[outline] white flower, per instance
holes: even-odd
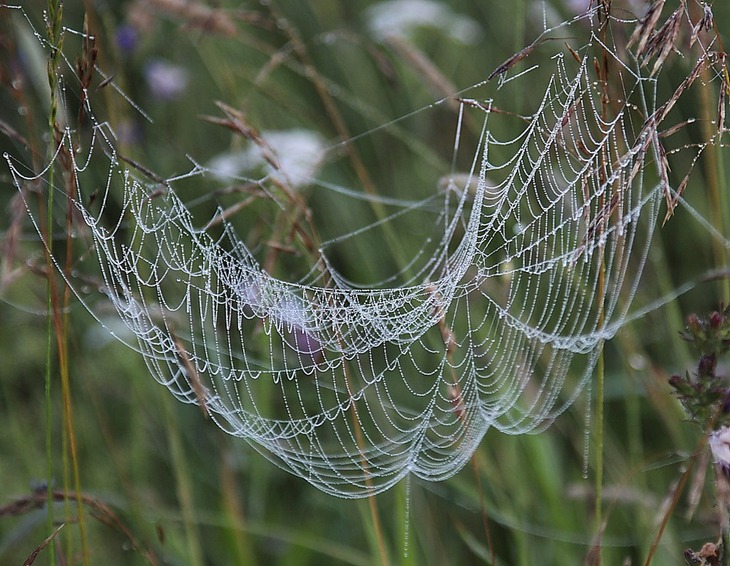
[[[145,77],[148,87],[155,98],[162,100],[173,100],[179,97],[188,85],[189,79],[188,71],[184,68],[162,60],[153,60],[146,65],[145,70]]]
[[[420,27],[431,27],[439,29],[452,38],[465,44],[474,44],[482,34],[479,24],[471,18],[453,13],[447,5],[431,0],[391,0],[372,5],[367,11],[368,26],[376,39],[382,40],[395,36],[407,36]]]
[[[709,443],[714,462],[722,469],[725,474],[730,473],[730,427],[724,426],[719,429],[711,433],[709,437]]]
[[[261,137],[268,147],[274,151],[279,169],[274,169],[265,158],[260,147],[252,144],[247,149],[218,155],[209,162],[208,167],[213,174],[222,180],[228,180],[261,167],[274,178],[287,185],[296,188],[308,185],[319,169],[324,159],[326,148],[324,141],[316,132],[304,129],[293,129],[289,130],[262,132]]]

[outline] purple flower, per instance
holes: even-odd
[[[143,134],[142,128],[138,121],[130,120],[125,120],[116,125],[116,138],[119,143],[125,145],[132,145],[138,143],[142,140]]]
[[[139,37],[139,32],[133,25],[125,24],[118,27],[116,30],[115,36],[116,44],[122,54],[127,55],[132,54],[136,47]]]
[[[298,326],[294,326],[292,329],[291,334],[296,351],[300,354],[307,356],[313,360],[320,359],[322,354],[322,345],[312,333]]]
[[[288,346],[300,356],[314,362],[323,361],[324,348],[317,336],[317,330],[304,304],[298,299],[290,297],[283,300],[278,306],[276,317],[285,325],[286,331],[285,340]]]

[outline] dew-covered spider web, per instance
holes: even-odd
[[[603,3],[594,1],[585,13],[545,31],[483,81],[412,113],[418,117],[449,105],[455,109],[440,183],[419,189],[414,200],[343,186],[319,173],[317,162],[400,123],[396,120],[343,141],[299,138],[296,147],[311,145],[313,155],[291,168],[280,138],[249,131],[249,149],[216,161],[189,157],[189,171],[173,176],[156,175],[154,154],[141,164],[122,155],[118,133],[96,110],[92,89],[73,74],[74,61],[65,60],[62,109],[68,117],[82,113],[87,127],[80,131],[69,118],[53,161],[57,178],[49,188],[50,167],[33,171],[6,154],[11,173],[40,235],[46,234],[32,193],[51,189],[72,205],[75,237],[84,244],[84,273],[59,267],[80,299],[108,330],[142,355],[151,376],[182,402],[197,406],[224,431],[245,441],[271,461],[329,494],[357,498],[387,490],[409,474],[430,482],[447,479],[463,468],[490,427],[514,435],[543,430],[575,400],[591,377],[602,343],[612,338],[627,320],[655,228],[676,204],[703,143],[686,149],[685,171],[669,170],[674,154],[665,147],[674,127],[690,127],[672,120],[675,105],[703,72],[714,79],[718,63],[711,40],[688,59],[686,77],[661,97],[657,86],[679,28],[705,33],[682,2],[675,13],[602,15]],[[307,184],[344,202],[367,202],[372,212],[348,232],[317,237],[314,228],[298,239],[310,245],[289,273],[252,242],[246,227],[229,222],[230,206],[201,218],[193,214],[189,186],[246,186],[241,202],[254,193],[288,211],[293,232],[327,214],[312,205],[313,220],[296,189]],[[342,255],[368,245],[374,233],[387,242],[421,240],[414,245],[378,250],[391,273],[371,279],[340,268]],[[247,129],[234,106],[220,102],[222,126]],[[519,91],[541,92],[529,112],[509,107]],[[98,68],[106,93],[123,96],[110,75]],[[82,32],[68,33],[66,44],[88,41]],[[257,162],[261,174],[244,173],[243,163]],[[106,179],[93,174],[105,162]],[[611,87],[600,76],[610,67]],[[145,107],[127,101],[135,113]]]

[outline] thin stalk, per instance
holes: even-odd
[[[48,315],[47,332],[47,341],[45,365],[45,417],[46,423],[45,432],[46,454],[47,496],[47,528],[49,532],[53,532],[54,521],[52,493],[53,489],[52,433],[51,372],[53,341],[52,336],[53,330],[50,312],[52,307],[50,287],[49,281],[47,296],[47,311]],[[56,564],[55,557],[55,545],[49,545],[50,563],[52,566]]]
[[[710,143],[705,151],[704,155],[706,170],[706,177],[710,203],[709,212],[712,223],[721,234],[728,234],[725,224],[727,220],[725,213],[730,205],[727,201],[726,180],[724,161],[719,154],[722,143]],[[700,101],[705,119],[703,121],[703,138],[710,139],[716,134],[713,130],[716,117],[717,103],[711,99],[710,88],[702,88],[699,93]],[[716,269],[728,268],[728,251],[719,240],[714,239],[712,246]],[[723,277],[718,279],[720,297],[730,301],[730,279]],[[705,66],[702,71],[701,79],[704,84],[709,84],[712,78],[709,66]],[[724,74],[722,88],[730,91],[730,85],[726,84],[727,78]],[[717,124],[717,128],[724,128],[724,124]]]
[[[443,316],[438,320],[438,325],[446,352],[446,357],[449,364],[450,374],[452,382],[451,401],[454,407],[454,410],[461,422],[465,424],[466,420],[466,411],[458,378],[455,371],[455,365],[453,355],[456,342],[456,338],[452,330],[447,324]],[[490,556],[490,564],[496,564],[494,548],[491,538],[491,534],[484,504],[484,495],[478,469],[478,464],[475,451],[470,458],[474,477],[476,483],[480,506],[481,517],[483,525],[486,540]]]
[[[514,14],[514,42],[513,47],[514,53],[519,53],[525,46],[525,33],[527,17],[526,10],[526,0],[518,0],[510,4],[510,8]],[[516,112],[521,112],[525,96],[525,89],[517,89],[514,95],[514,107]]]
[[[403,548],[400,559],[400,566],[412,566],[420,563],[415,553],[411,547],[412,533],[411,516],[412,518],[412,492],[411,485],[412,479],[410,475],[405,478],[405,481],[399,483],[397,487],[398,489],[397,501],[403,505],[398,505],[398,513],[401,517],[400,523],[403,527],[401,537]]]
[[[70,490],[69,475],[73,477],[73,488],[76,494],[81,494],[76,439],[74,433],[71,397],[67,335],[68,321],[68,306],[70,299],[70,289],[66,287],[61,300],[53,276],[55,265],[52,259],[53,203],[55,180],[55,162],[59,156],[65,156],[64,164],[69,172],[70,185],[75,183],[73,162],[61,146],[62,138],[57,121],[59,108],[58,71],[63,44],[63,0],[48,0],[48,36],[51,49],[47,64],[48,81],[50,90],[49,129],[49,161],[46,229],[47,305],[48,316],[45,383],[46,411],[46,449],[49,494],[48,517],[48,528],[52,531],[54,523],[51,496],[53,470],[52,459],[52,405],[51,401],[52,385],[52,357],[54,330],[61,382],[63,413],[62,454],[64,489],[67,494]],[[77,512],[84,564],[89,564],[89,552],[87,540],[84,507],[79,495],[76,501]],[[67,216],[66,269],[68,274],[71,270],[72,242],[71,235],[71,202]],[[55,563],[54,545],[50,545],[51,563]]]
[[[604,459],[604,424],[605,370],[603,340],[598,343],[599,350],[596,368],[597,385],[596,390],[596,416],[594,424],[596,448],[595,476],[595,521],[596,535],[595,564],[599,566],[601,562],[601,539],[603,527],[602,504],[602,494]],[[602,89],[601,96],[601,110],[604,123],[608,120],[609,95],[608,90],[609,61],[608,54],[603,47],[601,65],[597,69]],[[601,243],[599,256],[600,260],[597,292],[598,310],[598,328],[603,328],[605,320],[604,302],[605,286],[605,268],[604,247]],[[610,13],[610,2],[604,0],[599,11],[600,26],[599,27],[603,45],[607,45],[607,31]],[[607,181],[604,174],[611,159],[606,155],[605,144],[601,153],[601,165],[600,169],[601,185],[605,185]],[[605,190],[599,201],[599,210],[603,210],[605,205]],[[609,218],[602,218],[601,223],[601,231],[605,230]]]
[[[47,337],[45,367],[45,379],[44,391],[45,397],[45,416],[46,424],[45,429],[47,492],[47,528],[48,532],[53,532],[54,523],[53,504],[52,494],[53,490],[52,434],[51,372],[53,344],[53,340],[52,336],[53,330],[52,322],[50,313],[52,307],[50,287],[49,281],[47,296],[47,313],[48,318],[47,327]],[[50,563],[52,566],[56,564],[55,557],[55,545],[49,545]]]
[[[377,544],[380,561],[381,565],[386,566],[390,564],[378,508],[376,496],[372,494],[367,497],[370,516]],[[364,452],[365,442],[361,428],[356,406],[354,402],[350,404],[350,410],[356,441],[361,452]],[[350,380],[347,365],[344,365],[345,370],[346,384],[348,394],[351,398],[353,397],[350,384]],[[372,483],[369,475],[365,475],[366,486],[371,487]],[[364,469],[368,466],[364,455],[362,459]]]
[[[601,541],[603,529],[603,512],[602,505],[603,495],[602,491],[604,466],[604,433],[605,375],[604,342],[601,338],[598,345],[599,351],[596,366],[596,412],[594,423],[596,450],[595,473],[595,526],[596,532],[595,565],[600,566],[601,562]],[[605,271],[604,248],[601,244],[600,251],[600,262],[597,295],[599,304],[598,327],[603,328],[605,321],[604,299],[605,289]]]
[[[490,564],[494,566],[496,563],[495,551],[491,537],[491,533],[484,503],[485,498],[478,468],[478,463],[476,457],[476,453],[474,453],[470,459],[471,460],[473,475],[476,483],[478,496],[480,503],[480,511],[482,523],[490,556]]]
[[[643,566],[652,566],[654,556],[671,517],[672,517],[686,485],[693,472],[696,460],[696,455],[706,448],[706,444],[709,432],[702,437],[694,455],[689,461],[688,465],[681,475],[674,489],[673,495],[660,524],[654,539],[652,542]]]
[[[172,466],[175,475],[176,491],[180,506],[187,544],[188,554],[188,563],[194,566],[203,566],[205,562],[204,555],[197,523],[193,493],[193,484],[185,457],[183,443],[168,395],[161,393],[165,417],[165,426],[171,454]]]
[[[377,540],[380,559],[380,563],[387,566],[390,562],[386,548],[383,533],[382,525],[380,519],[376,497],[375,495],[370,495],[367,497],[370,514]]]
[[[63,301],[63,313],[59,312],[57,292],[52,289],[53,305],[53,313],[52,318],[55,329],[57,354],[59,362],[59,369],[61,381],[64,427],[63,465],[64,475],[64,493],[70,493],[68,477],[70,464],[74,491],[76,495],[77,518],[79,527],[84,565],[89,563],[89,555],[84,506],[81,498],[80,481],[80,476],[76,438],[74,432],[73,415],[71,395],[67,333],[68,302],[70,297],[67,285]],[[71,247],[69,230],[68,247]],[[66,498],[66,503],[70,502],[70,498]]]
[[[600,535],[602,528],[602,500],[603,470],[604,434],[605,368],[603,342],[599,346],[600,350],[597,362],[596,371],[597,377],[596,400],[596,415],[595,422],[596,432],[595,436],[596,446],[596,467],[595,490],[596,494],[595,501],[595,517],[597,533]],[[599,283],[599,293],[603,286]],[[600,557],[598,562],[600,565]]]
[[[49,180],[48,184],[46,230],[45,238],[46,244],[47,290],[46,295],[47,317],[47,337],[45,367],[45,412],[46,426],[45,430],[47,483],[47,528],[49,533],[54,532],[53,495],[52,422],[52,404],[51,400],[52,388],[53,321],[54,291],[52,276],[53,268],[51,253],[51,240],[53,229],[54,157],[56,150],[56,127],[58,108],[57,72],[63,40],[62,26],[63,0],[48,0],[48,23],[47,30],[51,51],[47,63],[47,72],[50,91],[50,102],[48,127],[50,136],[49,154],[50,164],[48,175]],[[56,565],[55,545],[49,544],[49,564]]]
[[[256,564],[256,557],[247,528],[247,522],[236,481],[235,473],[231,464],[230,454],[227,450],[221,459],[219,479],[221,487],[221,501],[224,519],[227,524],[226,534],[229,539],[229,548],[236,564]]]

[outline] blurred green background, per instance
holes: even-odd
[[[75,491],[68,450],[76,446],[87,544],[83,545],[75,498],[55,503],[54,518],[65,525],[54,541],[57,563],[124,564],[380,564],[384,553],[392,564],[483,564],[490,556],[482,509],[498,564],[580,564],[589,554],[596,532],[593,516],[595,470],[585,462],[590,396],[585,394],[543,434],[513,437],[489,431],[474,457],[474,464],[444,483],[410,482],[368,501],[329,497],[271,464],[244,441],[227,436],[193,407],[181,405],[149,377],[141,358],[109,336],[82,306],[72,300],[68,313],[69,391],[63,393],[56,356],[50,393],[51,464],[55,486]],[[71,30],[90,29],[97,38],[98,64],[151,121],[96,75],[92,90],[97,118],[108,121],[124,154],[165,178],[191,170],[188,154],[203,162],[245,146],[244,139],[200,117],[221,115],[216,100],[241,110],[259,130],[307,128],[333,146],[341,139],[358,139],[329,154],[321,176],[331,183],[411,201],[428,197],[450,170],[458,114],[452,102],[412,113],[479,81],[538,35],[545,20],[552,26],[586,8],[579,0],[448,2],[437,20],[413,30],[401,43],[381,41],[371,26],[373,1],[181,2],[66,2],[62,22]],[[603,505],[606,524],[600,543],[604,564],[644,563],[684,469],[694,470],[665,529],[654,563],[683,565],[682,550],[718,538],[716,507],[706,452],[695,454],[702,431],[686,421],[666,382],[670,374],[691,371],[697,360],[678,334],[688,313],[708,311],[730,301],[726,279],[699,282],[709,270],[728,268],[728,250],[683,208],[657,233],[636,302],[644,306],[694,280],[695,288],[626,326],[606,347],[605,462]],[[0,285],[0,564],[21,564],[49,534],[45,508],[24,509],[21,504],[39,494],[48,480],[46,395],[44,382],[47,326],[43,251],[5,167],[0,174],[2,279]],[[48,140],[48,105],[44,58],[20,10],[0,8],[2,149],[31,166],[44,161]],[[351,279],[372,284],[390,275],[429,227],[403,225],[388,255],[379,247],[333,246],[333,260]],[[728,188],[724,178],[725,147],[704,152],[685,195],[696,211],[727,238],[730,219]],[[323,241],[339,237],[378,219],[378,210],[367,202],[342,199],[337,193],[304,188],[301,194]],[[238,234],[265,259],[262,241],[281,237],[277,207],[262,200],[232,219]],[[176,186],[201,222],[241,197],[202,188],[196,177]],[[684,97],[677,112],[707,117],[717,110],[717,81]],[[693,67],[692,58],[673,53],[659,88],[671,92]],[[468,168],[479,134],[478,123],[466,121],[456,170]],[[518,91],[509,102],[514,112],[533,111],[543,90]],[[730,43],[730,7],[721,1],[712,7],[723,43]],[[44,2],[22,4],[35,29],[44,34]],[[80,52],[80,36],[68,31],[65,49],[72,63]],[[643,8],[643,2],[613,2],[617,18]],[[494,82],[466,93],[473,98],[497,96]],[[582,46],[589,30],[573,27],[565,40]],[[274,266],[280,275],[298,273],[284,258]],[[698,143],[689,129],[675,147]],[[357,170],[349,148],[356,148],[366,173]],[[68,428],[63,402],[70,402],[74,424]],[[89,172],[103,186],[107,169]],[[50,564],[47,547],[34,563]]]

